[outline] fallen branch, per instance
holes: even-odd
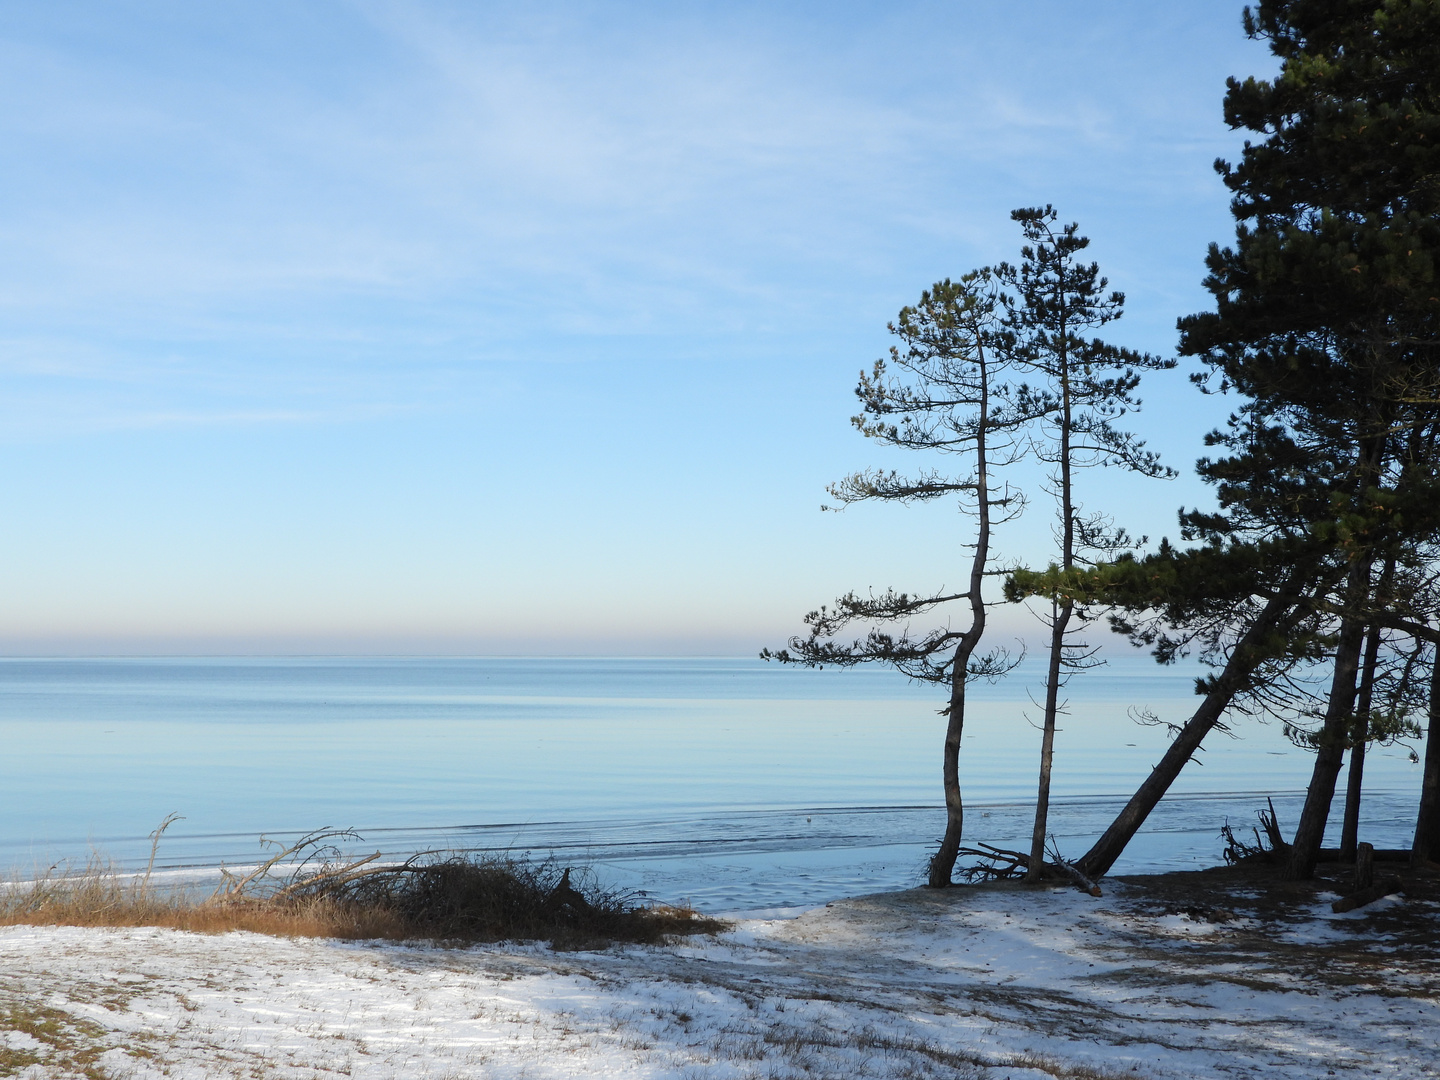
[[[1054,838],[1051,838],[1052,847],[1050,854],[1054,865],[1082,891],[1094,897],[1099,897],[1103,895],[1100,886],[1088,877],[1075,865],[1062,857],[1054,845]]]
[[[1370,886],[1351,895],[1334,901],[1331,906],[1333,913],[1344,913],[1367,905],[1377,900],[1402,890],[1403,884],[1400,878],[1391,876],[1383,879]]]
[[[338,888],[367,875],[380,873],[403,872],[405,867],[384,866],[364,868],[382,855],[378,850],[372,855],[301,878],[278,890],[273,896],[278,899],[290,896],[300,891],[321,893],[327,889]]]
[[[989,861],[962,868],[960,872],[970,881],[982,877],[986,880],[1018,880],[1024,878],[1031,864],[1029,853],[1000,848],[983,842],[977,842],[977,848],[959,848],[958,854],[974,856]],[[1042,878],[1060,875],[1069,879],[1082,891],[1097,897],[1102,895],[1101,888],[1074,865],[1060,855],[1051,836],[1051,861],[1043,863],[1041,869]]]
[[[971,881],[983,876],[986,880],[1012,880],[1023,877],[1030,861],[1028,854],[995,847],[978,841],[978,848],[960,848],[956,855],[970,855],[989,862],[961,868],[961,874]]]

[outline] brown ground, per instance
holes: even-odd
[[[1213,943],[1234,953],[1235,962],[1255,969],[1301,973],[1320,984],[1335,988],[1361,988],[1383,994],[1412,994],[1422,985],[1435,986],[1440,972],[1440,869],[1392,863],[1376,863],[1376,881],[1391,875],[1400,877],[1403,903],[1382,900],[1342,916],[1347,933],[1318,945],[1286,942],[1287,932],[1315,919],[1316,911],[1328,912],[1331,900],[1354,892],[1353,868],[1332,863],[1319,865],[1313,881],[1281,881],[1278,867],[1261,862],[1189,872],[1117,877],[1128,887],[1125,907],[1143,917],[1176,915],[1225,927],[1226,932]],[[1394,979],[1398,960],[1411,978]]]

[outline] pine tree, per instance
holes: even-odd
[[[904,504],[956,497],[975,520],[965,592],[916,595],[889,590],[879,595],[847,594],[805,616],[809,634],[792,638],[785,649],[761,652],[763,658],[815,667],[883,663],[910,677],[948,687],[941,776],[946,809],[946,832],[930,864],[929,885],[949,886],[963,831],[964,808],[959,776],[959,752],[964,726],[967,686],[975,679],[997,677],[1009,667],[1003,651],[979,652],[986,625],[985,582],[995,573],[991,543],[994,524],[1019,510],[1013,493],[993,481],[992,472],[1014,461],[1022,450],[1017,436],[1025,418],[1013,409],[1014,393],[1006,377],[1013,364],[1013,340],[1000,322],[998,286],[992,272],[982,268],[954,282],[945,279],[924,293],[917,305],[903,309],[889,329],[901,342],[869,372],[862,372],[856,391],[863,410],[851,420],[861,433],[880,442],[956,461],[958,472],[923,466],[913,477],[879,469],[854,474],[828,489],[840,506],[875,500]],[[912,633],[913,620],[931,613],[943,615],[929,631]],[[964,629],[952,628],[949,613],[958,605],[969,615]],[[838,637],[854,624],[866,629],[864,636],[846,642]]]
[[[1440,286],[1440,99],[1440,3],[1415,0],[1358,3],[1351,0],[1265,2],[1245,12],[1246,33],[1267,40],[1283,66],[1275,80],[1230,80],[1225,103],[1226,122],[1266,136],[1245,148],[1238,165],[1216,164],[1232,193],[1237,229],[1234,247],[1212,246],[1206,263],[1217,310],[1181,320],[1181,352],[1203,358],[1223,389],[1245,399],[1230,430],[1216,438],[1232,455],[1202,465],[1202,473],[1252,508],[1273,497],[1279,472],[1243,445],[1248,430],[1265,430],[1293,458],[1310,489],[1299,503],[1272,505],[1269,515],[1289,514],[1291,531],[1304,530],[1344,563],[1344,579],[1326,600],[1335,617],[1331,685],[1317,744],[1316,764],[1287,867],[1291,877],[1307,877],[1313,872],[1354,712],[1365,634],[1376,606],[1377,567],[1433,528],[1434,472],[1403,461],[1404,451],[1440,421]],[[1421,512],[1405,517],[1397,511],[1402,504]]]
[[[1039,378],[1038,386],[1021,385],[1019,410],[1037,419],[1040,430],[1031,442],[1035,455],[1049,466],[1050,493],[1056,499],[1058,567],[1065,572],[1129,546],[1131,539],[1102,513],[1085,513],[1075,494],[1074,470],[1101,465],[1119,466],[1151,477],[1173,475],[1135,436],[1117,427],[1116,420],[1140,406],[1135,394],[1142,370],[1172,369],[1176,363],[1083,336],[1122,317],[1124,295],[1111,291],[1097,264],[1079,260],[1089,243],[1073,223],[1056,230],[1057,212],[1050,206],[1013,211],[1026,239],[1018,266],[1001,265],[997,272],[1008,287],[1006,323],[1015,336],[1015,353],[1023,368]],[[1048,618],[1050,638],[1043,710],[1041,759],[1028,877],[1037,881],[1043,868],[1056,723],[1062,707],[1059,694],[1071,674],[1099,663],[1089,648],[1074,637],[1093,617],[1069,597],[1052,593]]]
[[[1219,453],[1198,463],[1200,474],[1217,492],[1218,510],[1182,514],[1182,536],[1201,545],[1118,562],[1085,575],[1017,575],[1006,590],[1012,595],[1065,589],[1125,608],[1116,625],[1166,660],[1194,645],[1219,670],[1197,687],[1205,698],[1151,775],[1080,864],[1090,874],[1104,874],[1207,734],[1229,710],[1293,711],[1307,705],[1292,672],[1324,663],[1332,671],[1314,737],[1317,760],[1286,872],[1299,878],[1312,874],[1345,748],[1354,741],[1367,630],[1382,626],[1411,639],[1397,651],[1419,658],[1440,641],[1434,591],[1417,583],[1433,579],[1435,541],[1440,532],[1440,282],[1440,1],[1271,0],[1245,12],[1246,33],[1267,40],[1283,66],[1275,80],[1229,80],[1224,118],[1264,137],[1246,145],[1238,164],[1216,163],[1233,199],[1237,235],[1232,247],[1211,246],[1207,263],[1215,310],[1180,320],[1181,352],[1205,361],[1202,387],[1240,399],[1227,425],[1206,439]],[[1416,850],[1440,844],[1439,700],[1433,696]],[[1386,566],[1411,585],[1386,587]]]

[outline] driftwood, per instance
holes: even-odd
[[[1268,811],[1262,808],[1256,812],[1260,824],[1258,828],[1252,826],[1255,842],[1254,846],[1236,837],[1228,821],[1221,827],[1220,835],[1226,842],[1226,848],[1222,854],[1227,864],[1233,865],[1245,862],[1274,862],[1289,855],[1290,846],[1284,839],[1272,799],[1267,797]],[[1260,834],[1263,827],[1264,837]]]
[[[1261,825],[1269,838],[1272,850],[1278,853],[1288,851],[1290,846],[1285,839],[1278,823],[1278,818],[1273,803],[1273,798],[1267,796],[1268,816],[1262,811],[1257,812]]]
[[[980,877],[986,880],[1017,880],[1023,878],[1031,865],[1031,856],[1026,853],[997,847],[978,841],[978,848],[960,848],[959,854],[974,856],[987,861],[961,870],[970,881]],[[1052,846],[1051,861],[1042,864],[1042,876],[1053,876],[1057,873],[1069,879],[1082,891],[1097,897],[1102,895],[1101,888],[1074,864],[1065,859]]]
[[[1400,878],[1392,876],[1383,879],[1351,895],[1334,901],[1331,906],[1334,913],[1344,913],[1365,906],[1383,897],[1401,891],[1403,884]]]
[[[274,893],[274,898],[284,898],[300,893],[320,893],[342,887],[365,876],[393,872],[403,872],[409,866],[399,867],[383,866],[373,867],[367,866],[382,856],[378,851],[373,854],[338,866],[328,867],[310,875],[298,879]]]
[[[1057,851],[1052,848],[1051,855],[1054,865],[1059,869],[1082,891],[1094,897],[1102,897],[1102,891],[1099,885],[1085,875],[1079,868],[1062,857]]]
[[[961,873],[970,881],[980,878],[987,880],[1011,880],[1023,877],[1030,864],[1030,859],[1028,854],[978,842],[978,848],[960,848],[956,854],[973,856],[986,861],[969,867],[962,868]]]
[[[1378,863],[1410,863],[1412,859],[1411,849],[1394,849],[1374,848],[1374,861]],[[1319,855],[1320,862],[1340,862],[1340,848],[1321,848]],[[1439,868],[1440,864],[1433,864]]]
[[[220,904],[247,899],[250,887],[260,885],[270,879],[271,871],[286,859],[302,855],[299,864],[293,869],[289,880],[293,883],[307,876],[305,869],[317,859],[331,860],[341,855],[334,843],[338,840],[360,839],[353,830],[326,827],[307,834],[288,847],[262,836],[261,844],[275,849],[275,853],[242,877],[221,866],[222,884],[206,902]],[[327,866],[322,872],[331,872]]]

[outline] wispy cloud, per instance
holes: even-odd
[[[852,373],[886,346],[885,321],[932,280],[1015,254],[1012,207],[1051,201],[1095,238],[1095,256],[1132,299],[1120,340],[1159,351],[1172,347],[1175,316],[1200,306],[1203,245],[1226,231],[1225,197],[1208,164],[1236,144],[1217,113],[1224,75],[1264,69],[1262,49],[1240,37],[1234,13],[1204,5],[931,3],[479,5],[448,0],[219,6],[165,0],[12,6],[0,30],[0,444],[10,532],[0,531],[0,559],[13,577],[5,633],[251,633],[305,631],[550,637],[589,635],[671,628],[778,626],[836,586],[946,578],[954,521],[934,519],[934,549],[894,543],[894,521],[879,515],[813,520],[824,482],[875,453],[846,430]],[[1191,405],[1168,414],[1155,443],[1180,445],[1207,421]],[[1158,535],[1168,526],[1153,496],[1125,524]]]

